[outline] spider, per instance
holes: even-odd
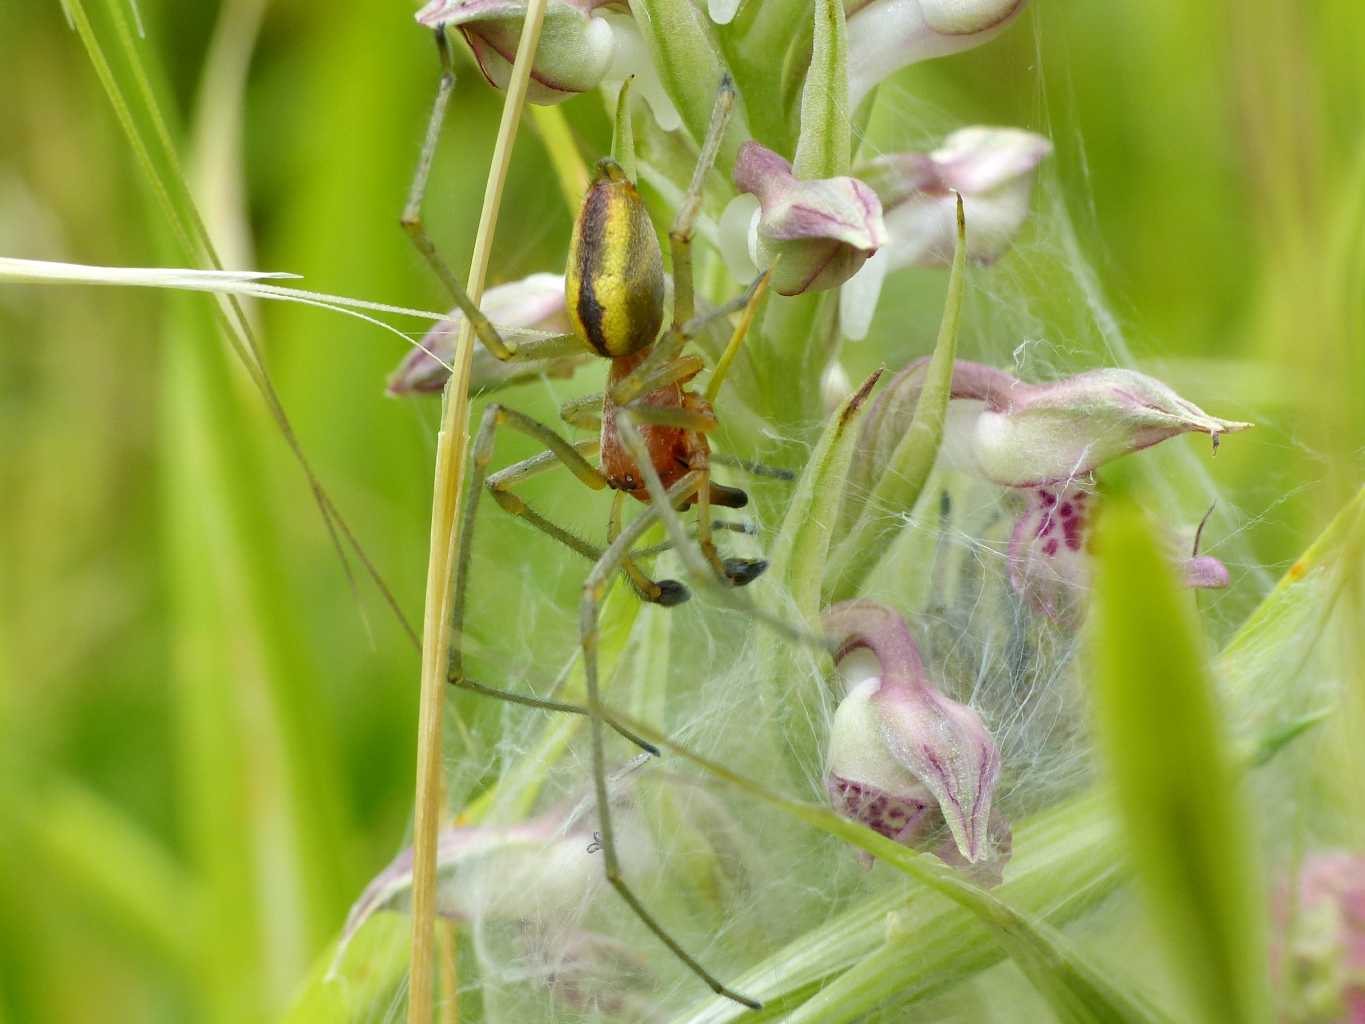
[[[600,841],[606,878],[643,922],[712,991],[756,1010],[761,1004],[727,988],[690,955],[648,911],[621,875],[610,814],[602,727],[605,723],[652,755],[657,749],[615,722],[600,702],[597,660],[598,616],[611,580],[621,571],[642,599],[668,607],[683,602],[690,593],[678,580],[652,580],[636,563],[631,550],[655,521],[665,525],[671,547],[679,552],[692,578],[735,601],[732,590],[756,579],[768,565],[764,560],[721,557],[712,534],[717,527],[735,529],[735,524],[711,523],[711,506],[742,508],[748,501],[745,491],[713,481],[707,434],[718,427],[712,402],[745,337],[767,281],[763,275],[739,299],[697,319],[690,246],[706,174],[712,169],[734,105],[735,90],[728,76],[721,82],[699,158],[669,234],[675,288],[671,323],[663,332],[665,288],[661,247],[634,182],[615,159],[601,159],[574,226],[566,272],[566,299],[574,334],[510,345],[470,299],[437,252],[421,221],[421,206],[434,149],[454,79],[446,34],[436,31],[442,67],[441,82],[402,222],[412,241],[438,275],[488,351],[504,362],[542,359],[587,349],[610,361],[605,393],[568,403],[560,413],[567,424],[599,430],[597,441],[572,443],[546,425],[500,403],[488,405],[474,441],[454,585],[449,682],[462,688],[519,704],[584,715],[590,719],[593,777],[601,824]],[[534,698],[486,686],[464,675],[460,645],[477,500],[484,489],[506,510],[593,562],[582,591],[580,629],[587,697],[583,705]],[[555,465],[565,465],[587,488],[613,491],[605,550],[592,545],[527,505],[511,487]],[[741,310],[742,318],[700,395],[689,385],[706,368],[700,357],[683,351],[701,323]],[[544,452],[489,475],[488,468],[499,428],[512,429],[544,444]],[[643,512],[623,527],[622,512],[627,496],[645,504]],[[678,513],[690,506],[696,510],[695,538],[688,534]],[[787,632],[789,628],[744,601],[745,610]],[[600,457],[596,466],[587,457],[596,446]]]

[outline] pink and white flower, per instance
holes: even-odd
[[[607,22],[593,13],[610,0],[549,0],[544,18],[541,39],[531,73],[528,100],[537,104],[554,104],[596,87],[604,80],[613,61],[614,32]],[[510,77],[528,6],[527,0],[432,0],[416,14],[417,22],[432,28],[455,27],[463,35],[488,83],[504,90]]]
[[[760,209],[732,203],[743,222],[731,228],[747,229],[747,257],[756,268],[772,268],[771,287],[780,294],[793,295],[837,287],[854,274],[887,240],[881,204],[875,192],[862,181],[848,176],[804,181],[793,176],[791,163],[775,152],[751,140],[741,147],[734,169],[734,182],[741,192],[755,195]]]
[[[899,69],[921,61],[970,49],[989,41],[1005,29],[1023,9],[1027,0],[846,0],[850,110],[854,110],[872,88]]]
[[[830,731],[826,775],[827,789],[836,811],[905,846],[931,850],[945,862],[963,867],[986,884],[998,883],[1010,852],[1010,828],[991,804],[1000,768],[1000,756],[978,712],[943,695],[929,683],[918,650],[903,618],[884,606],[861,600],[836,605],[827,612],[822,623],[827,635],[838,647],[836,663],[844,662],[849,689],[835,711]],[[874,665],[849,658],[860,650],[871,653]]]
[[[976,126],[961,129],[948,136],[941,146],[927,153],[909,152],[880,156],[857,168],[858,177],[872,187],[880,199],[889,240],[841,289],[841,329],[848,338],[860,339],[867,334],[886,276],[904,267],[945,267],[951,264],[956,238],[956,195],[961,194],[967,226],[967,257],[984,265],[995,261],[1006,252],[1027,218],[1038,165],[1053,151],[1049,139],[1020,129]]]

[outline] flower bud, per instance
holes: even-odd
[[[1332,1021],[1344,1024],[1365,1024],[1365,857],[1338,852],[1310,854],[1302,863],[1295,886],[1284,886],[1277,895],[1275,913],[1277,943],[1272,952],[1280,998],[1277,1002],[1286,1011],[1286,1021]]]
[[[1007,556],[1009,578],[1013,590],[1035,610],[1051,619],[1075,625],[1082,619],[1092,574],[1091,538],[1100,495],[1075,483],[1063,485],[1043,485],[1027,490],[1028,507],[1017,521],[1010,537]],[[1182,580],[1190,588],[1224,588],[1230,583],[1227,569],[1217,558],[1196,555],[1182,559],[1172,550],[1173,560],[1178,562]]]
[[[519,824],[450,825],[438,834],[437,859],[438,882],[437,909],[442,916],[462,922],[482,919],[506,921],[538,920],[570,922],[604,884],[595,820],[575,806],[564,805]],[[348,914],[334,961],[334,968],[355,934],[374,912],[406,904],[412,886],[413,852],[407,847],[371,881]],[[617,851],[627,872],[635,877],[659,870],[657,848],[637,808],[628,801],[613,814]]]
[[[610,0],[549,0],[530,78],[528,101],[539,104],[554,104],[596,87],[604,80],[613,59],[614,39],[610,25],[592,12]],[[505,88],[509,80],[528,5],[527,0],[432,0],[416,14],[418,22],[431,28],[456,27],[466,39],[485,78],[496,88]]]
[[[951,839],[933,851],[946,862],[970,864],[977,875],[997,881],[1008,854],[1008,827],[991,806],[1000,767],[998,750],[977,712],[946,697],[927,682],[918,650],[903,620],[889,609],[868,601],[851,601],[833,607],[824,616],[825,632],[839,647],[836,663],[863,648],[877,659],[876,673],[853,685],[836,710],[831,726],[826,775],[827,788],[837,811],[904,845],[922,849],[933,845],[946,825]]]
[[[1028,384],[1003,371],[977,363],[958,361],[955,366],[940,458],[951,467],[1009,487],[1023,487],[1073,481],[1112,460],[1190,431],[1210,434],[1217,445],[1219,435],[1248,429],[1252,424],[1215,418],[1181,397],[1165,384],[1138,371],[1116,368],[1088,371],[1047,384]],[[865,425],[874,455],[891,451],[913,416],[928,360],[921,358],[899,373],[871,410]]]
[[[515,341],[515,328],[567,334],[570,328],[565,306],[563,275],[537,273],[520,280],[489,289],[484,295],[480,308],[508,340]],[[420,347],[411,349],[388,379],[387,389],[390,395],[441,392],[449,375],[456,339],[465,319],[464,314],[456,308],[421,339]],[[476,351],[476,357],[503,366],[480,347]],[[483,377],[493,370],[491,366],[484,369]]]
[[[598,163],[598,172],[585,197],[571,239],[565,277],[565,296],[570,319],[578,336],[598,354],[613,359],[636,352],[655,341],[664,319],[665,284],[661,250],[656,232],[634,184],[616,162],[607,158]]]
[[[962,196],[967,225],[967,256],[981,264],[993,262],[1006,252],[1027,216],[1037,166],[1053,149],[1045,137],[1017,129],[974,126],[950,134],[941,147],[929,153],[908,152],[877,157],[860,167],[857,174],[879,194],[890,242],[842,289],[841,328],[846,336],[857,339],[866,336],[886,274],[908,266],[950,266],[956,239],[956,193]]]
[[[789,161],[752,140],[741,147],[734,169],[734,182],[741,191],[755,195],[761,207],[750,223],[750,255],[757,266],[773,269],[772,288],[784,296],[836,287],[852,276],[887,239],[880,201],[870,187],[851,176],[805,181],[795,178]]]
[[[988,41],[1005,28],[1023,8],[1026,0],[846,0],[850,110],[855,109],[871,89],[897,70],[920,61],[969,49]]]

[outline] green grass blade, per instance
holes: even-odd
[[[104,21],[97,29],[83,0],[63,0],[70,20],[81,40],[126,137],[167,220],[184,258],[194,267],[223,268],[196,206],[141,52],[131,30],[121,0],[98,0],[117,42],[114,62],[101,43]],[[254,332],[236,295],[217,295],[215,309],[224,337],[258,389],[277,427],[306,478],[349,582],[356,586],[345,551],[350,548],[415,646],[419,646],[416,634],[386,582],[320,482],[295,433],[261,355]]]
[[[333,974],[334,945],[329,945],[317,959],[306,981],[283,1019],[284,1024],[331,1024],[372,1019],[378,1006],[395,1004],[408,967],[407,942],[410,926],[407,915],[380,913],[370,919],[356,935]]]
[[[1211,674],[1193,612],[1141,511],[1129,500],[1114,496],[1106,506],[1096,541],[1099,557],[1090,652],[1093,665],[1099,732],[1131,853],[1171,965],[1182,982],[1195,1019],[1213,1022],[1269,1021],[1270,1002],[1262,890],[1253,857],[1251,833],[1238,790],[1238,778],[1221,733]]]
[[[194,879],[157,842],[128,817],[79,784],[61,778],[16,786],[9,777],[0,786],[0,809],[10,841],[22,842],[29,869],[42,866],[30,883],[59,889],[62,899],[72,900],[94,919],[109,923],[121,946],[131,937],[186,983],[194,979],[198,966],[194,955],[202,926],[201,894]]]
[[[181,738],[182,809],[192,855],[210,898],[202,958],[215,1006],[230,1020],[234,1006],[263,1012],[281,1002],[345,908],[341,836],[345,833],[334,777],[337,764],[317,690],[318,673],[303,654],[289,596],[278,580],[279,550],[269,513],[270,497],[254,449],[259,440],[234,393],[221,385],[229,373],[221,350],[211,342],[212,324],[185,300],[175,300],[180,315],[171,321],[180,343],[167,346],[163,400],[164,521],[169,543],[169,584],[176,641],[174,699]]]

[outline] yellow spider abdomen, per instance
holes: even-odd
[[[614,358],[634,353],[654,342],[663,321],[665,295],[662,256],[658,239],[637,189],[616,162],[605,158],[598,165],[598,172],[585,197],[572,236],[565,279],[567,309],[577,335],[602,357]]]

